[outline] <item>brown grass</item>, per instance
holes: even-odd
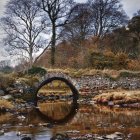
[[[114,104],[122,104],[135,103],[140,102],[140,91],[113,91],[115,92],[111,92],[100,94],[102,95],[98,95],[93,99],[96,101],[100,103],[107,103],[112,97]]]
[[[4,99],[0,99],[0,107],[3,107],[8,109],[12,109],[14,107],[12,103]]]
[[[11,114],[7,113],[5,114],[0,115],[0,123],[3,123],[9,121],[11,118]]]
[[[139,77],[140,75],[140,71],[136,71],[124,70],[115,70],[111,69],[113,70],[107,69],[102,70],[94,69],[87,68],[85,69],[72,69],[68,68],[66,69],[49,69],[46,71],[50,72],[54,72],[58,73],[56,72],[61,72],[69,75],[73,77],[87,76],[91,76],[99,74],[99,75],[108,76],[112,78],[118,78],[122,76],[129,76],[134,77],[132,76]]]

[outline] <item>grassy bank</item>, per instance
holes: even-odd
[[[123,90],[119,90],[121,91],[109,91],[96,96],[94,99],[94,101],[98,102],[96,103],[107,104],[111,99],[115,105],[130,104],[136,103],[140,103],[140,92],[139,90],[131,91]]]
[[[122,70],[114,70],[106,69],[102,70],[94,69],[72,69],[66,68],[68,69],[49,69],[46,71],[51,72],[61,72],[67,74],[68,74],[73,77],[89,76],[97,75],[101,75],[106,76],[113,78],[117,78],[116,79],[120,77],[140,77],[140,71],[136,71]]]

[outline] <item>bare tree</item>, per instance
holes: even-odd
[[[127,20],[127,17],[121,5],[119,0],[89,0],[88,3],[90,4],[93,15],[92,13],[93,26],[92,28],[93,28],[94,35],[100,38],[101,37],[102,37],[107,33],[118,27],[123,25],[126,24]]]
[[[3,18],[1,19],[3,28],[6,34],[6,36],[4,40],[5,44],[9,46],[8,49],[12,54],[23,55],[26,57],[30,65],[30,67],[32,67],[34,59],[33,56],[34,53],[38,52],[41,47],[43,47],[43,44],[45,40],[42,36],[47,26],[45,18],[43,18],[42,13],[39,7],[36,6],[33,0],[10,0],[7,5],[5,14]]]
[[[139,55],[140,51],[140,16],[138,13],[136,16],[132,17],[133,18],[129,21],[128,26],[130,37],[134,39],[133,40],[135,43],[135,48],[137,48],[136,53],[137,51],[136,56],[140,56]],[[140,57],[137,57],[139,58],[140,58]]]
[[[75,45],[73,46],[81,47],[82,42],[87,38],[92,35],[91,22],[92,24],[92,14],[90,10],[89,10],[90,8],[88,4],[86,3],[79,3],[81,4],[77,4],[70,10],[72,11],[70,16],[69,19],[69,23],[65,25],[61,33],[62,39],[67,41],[71,42],[71,44]]]
[[[51,64],[54,65],[55,63],[55,53],[56,41],[58,37],[58,33],[57,33],[60,28],[60,27],[64,26],[67,22],[66,17],[69,16],[70,12],[68,11],[70,10],[72,5],[73,5],[73,0],[38,0],[38,5],[46,12],[48,17],[50,21],[51,27],[51,33],[52,31],[51,36]]]

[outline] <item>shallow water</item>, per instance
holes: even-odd
[[[59,133],[63,134],[66,133],[72,138],[82,136],[89,134],[99,134],[99,136],[115,133],[113,132],[120,132],[124,134],[126,139],[129,135],[132,135],[130,139],[135,140],[139,140],[140,138],[140,110],[122,109],[117,108],[111,109],[106,107],[88,104],[83,104],[79,105],[79,109],[74,112],[70,112],[72,113],[71,117],[67,120],[65,119],[65,115],[69,114],[70,109],[67,108],[70,108],[69,103],[64,106],[57,101],[58,107],[61,108],[58,112],[51,107],[54,102],[50,103],[46,103],[46,109],[50,109],[46,111],[46,115],[49,111],[48,115],[56,113],[58,115],[52,116],[51,117],[51,122],[50,124],[50,120],[44,119],[35,109],[27,113],[29,114],[23,115],[27,118],[23,119],[20,119],[19,116],[10,114],[1,114],[0,117],[0,123],[1,129],[5,130],[5,134],[0,136],[0,140],[20,140],[22,136],[17,136],[17,132],[21,132],[24,136],[26,135],[31,137],[34,140],[48,140],[56,134]],[[54,124],[52,124],[52,119],[54,119]],[[60,122],[59,123],[59,119],[64,120]],[[60,113],[61,119],[59,116]],[[52,108],[52,112],[51,111]]]
[[[27,108],[25,112],[19,112],[0,114],[0,140],[21,140],[23,137],[28,136],[32,138],[32,140],[49,140],[57,134],[63,134],[67,135],[70,139],[89,140],[100,140],[104,137],[110,134],[114,134],[116,132],[121,132],[121,138],[124,140],[140,140],[140,110],[135,109],[121,108],[109,108],[104,106],[100,106],[90,103],[89,100],[85,101],[80,99],[80,104],[77,103],[77,98],[75,101],[73,98],[73,93],[66,84],[59,81],[53,81],[55,82],[42,86],[38,92],[38,98],[37,104],[38,108],[31,109]],[[4,134],[1,133],[1,130],[4,130]]]

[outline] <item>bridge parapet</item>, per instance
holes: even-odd
[[[73,78],[66,74],[61,72],[50,72],[48,73],[44,76],[41,78],[39,82],[41,83],[46,80],[50,78],[57,77],[64,78],[70,82],[71,84],[77,88],[78,91],[79,89],[79,87],[77,81]]]

